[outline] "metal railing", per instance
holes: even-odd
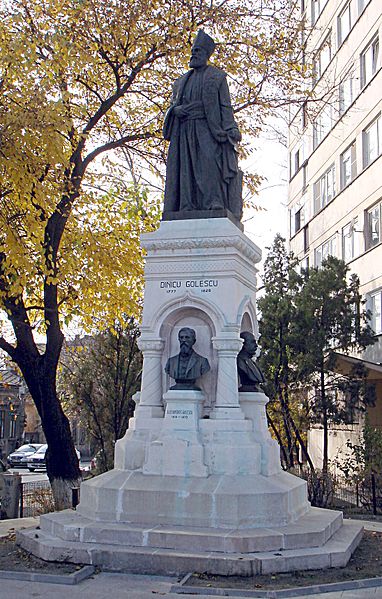
[[[35,482],[25,482],[21,483],[20,506],[20,517],[37,516],[50,511],[54,511],[53,495],[49,481],[39,481]]]

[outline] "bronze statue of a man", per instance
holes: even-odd
[[[242,348],[237,357],[237,363],[238,373],[241,385],[238,390],[242,392],[249,391],[259,391],[259,385],[265,382],[264,376],[260,368],[252,358],[256,353],[258,345],[254,336],[251,332],[243,332],[239,335],[244,341]]]
[[[215,48],[215,41],[200,29],[194,41],[189,65],[192,69],[174,82],[172,102],[165,118],[163,133],[165,139],[170,141],[167,165],[163,220],[171,220],[177,217],[172,213],[196,212],[191,218],[199,218],[197,211],[212,211],[228,209],[240,221],[242,214],[242,173],[238,167],[236,144],[242,138],[234,118],[226,76],[223,71],[207,63]],[[203,213],[202,218],[208,217]]]
[[[180,354],[170,357],[167,362],[165,367],[165,371],[171,378],[175,379],[176,383],[171,389],[199,389],[195,385],[195,381],[211,369],[207,358],[199,355],[192,349],[196,341],[196,335],[194,330],[185,326],[178,332],[178,337],[180,345]]]

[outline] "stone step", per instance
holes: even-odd
[[[42,531],[66,541],[80,541],[84,543],[106,543],[112,545],[148,547],[186,551],[191,547],[197,551],[208,551],[228,553],[244,553],[270,551],[323,546],[342,525],[342,513],[318,508],[311,508],[308,513],[292,524],[277,528],[235,529],[228,530],[172,527],[161,525],[149,527],[117,523],[97,522],[86,518],[70,510],[41,516],[40,523]]]
[[[183,575],[189,572],[207,572],[214,575],[230,575],[249,576],[261,574],[345,566],[362,537],[362,527],[357,523],[346,521],[323,546],[252,553],[226,553],[209,551],[197,551],[191,545],[188,551],[150,547],[125,547],[108,543],[97,543],[69,541],[55,537],[40,529],[27,529],[17,533],[17,541],[26,550],[47,561],[66,561],[93,565],[106,570],[146,574]]]

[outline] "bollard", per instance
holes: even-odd
[[[80,491],[79,487],[74,487],[76,488],[72,488],[72,508],[75,509],[79,502],[79,491]]]
[[[0,501],[1,505],[0,510],[0,519],[11,519],[19,517],[19,510],[21,491],[21,474],[0,473]]]

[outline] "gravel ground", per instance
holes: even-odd
[[[377,577],[382,576],[382,533],[365,531],[363,539],[345,568],[332,568],[324,570],[314,570],[266,575],[259,575],[254,577],[216,576],[211,576],[200,573],[196,573],[185,583],[189,586],[246,589],[259,589],[270,590],[322,584]]]
[[[83,566],[76,564],[65,563],[57,562],[47,562],[32,555],[17,546],[15,542],[15,533],[11,533],[7,536],[0,539],[0,570],[30,572],[37,572],[47,574],[70,574],[78,570]]]

